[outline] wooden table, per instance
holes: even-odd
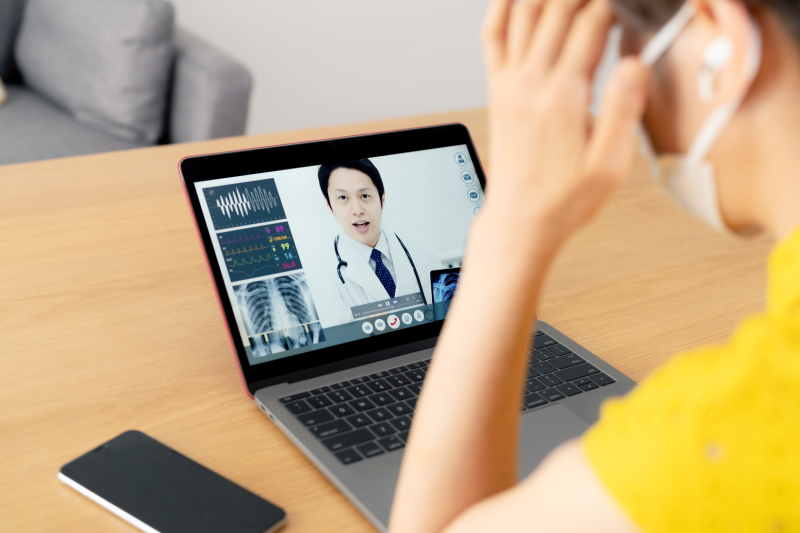
[[[227,139],[0,167],[0,527],[4,531],[132,531],[136,529],[56,481],[59,466],[124,430],[138,428],[286,509],[290,532],[374,531],[356,511],[255,406],[243,390],[178,175],[177,164],[182,156],[456,121],[467,124],[488,169],[485,109],[315,130]],[[680,212],[646,181],[640,164],[598,218],[569,243],[552,270],[539,316],[639,381],[674,352],[702,343],[723,341],[742,317],[764,306],[765,260],[771,244],[764,239],[743,243],[727,241]]]

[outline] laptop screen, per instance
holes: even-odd
[[[463,257],[468,227],[483,202],[483,192],[466,144],[362,159],[355,159],[250,175],[195,182],[200,205],[249,363],[255,365],[373,336],[383,335],[442,319],[435,313],[430,272],[460,266]]]

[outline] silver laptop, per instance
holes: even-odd
[[[180,162],[180,170],[246,390],[261,409],[329,480],[380,530],[386,531],[399,471],[416,404],[448,306],[456,288],[470,222],[482,206],[486,180],[468,131],[462,124],[449,125],[186,158]],[[539,320],[532,332],[528,372],[520,402],[520,478],[530,473],[556,445],[579,435],[597,419],[603,399],[626,394],[636,383],[549,325]],[[491,241],[471,253],[493,253]],[[480,327],[482,309],[474,309],[475,327]],[[469,383],[462,384],[462,395],[470,394]]]

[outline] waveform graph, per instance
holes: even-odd
[[[225,263],[228,274],[232,283],[258,277],[268,276],[279,273],[301,269],[302,266],[288,222],[284,221],[250,228],[218,233],[217,237]]]
[[[273,178],[232,185],[210,187],[203,190],[206,201],[215,229],[220,230],[278,220],[285,218],[285,212]]]

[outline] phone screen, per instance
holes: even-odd
[[[165,533],[201,532],[262,533],[275,530],[285,522],[285,512],[278,507],[138,431],[127,431],[90,452],[63,466],[59,474],[60,480],[145,531]]]

